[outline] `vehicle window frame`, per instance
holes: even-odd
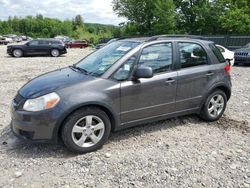
[[[109,77],[109,79],[110,79],[117,82],[121,83],[122,82],[130,81],[134,71],[137,64],[138,59],[139,55],[139,51],[135,52],[132,56],[131,54],[127,59],[126,57],[126,61],[125,59],[122,64],[114,71],[113,72]],[[113,77],[122,66],[124,66],[125,62],[126,64],[128,60],[132,57],[135,56],[135,61],[132,66],[129,73],[128,78],[125,80],[117,80],[113,78]]]
[[[211,62],[208,54],[209,54],[204,46],[200,43],[193,41],[176,41],[176,52],[178,61],[177,65],[178,69],[182,70],[184,69],[188,69],[198,67],[204,66],[211,65]],[[206,54],[207,60],[207,62],[208,63],[199,65],[187,67],[181,67],[181,55],[180,50],[179,43],[187,43],[199,45],[204,51]]]
[[[174,41],[159,41],[161,42],[157,42],[151,43],[141,47],[138,54],[137,58],[136,63],[130,76],[130,80],[132,80],[134,72],[138,66],[138,64],[140,60],[141,55],[144,49],[153,45],[157,45],[162,44],[169,43],[171,44],[172,52],[172,63],[170,67],[170,70],[158,73],[153,73],[153,78],[156,75],[164,74],[174,71],[175,67],[174,66],[175,62],[174,64],[174,52],[175,54],[174,50],[175,50],[174,44],[175,46]]]

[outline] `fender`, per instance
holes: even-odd
[[[211,94],[215,89],[219,88],[218,89],[224,90],[220,88],[224,88],[227,90],[225,91],[224,89],[226,96],[227,94],[227,99],[229,100],[231,96],[231,86],[227,84],[224,82],[217,82],[217,83],[213,85],[209,88],[208,89],[205,95],[204,94],[201,102],[201,105],[199,111],[199,113],[202,108],[206,100],[210,93]]]
[[[104,103],[95,101],[90,101],[88,102],[82,103],[71,108],[64,113],[63,114],[58,121],[54,129],[53,134],[53,142],[57,143],[58,141],[59,131],[63,123],[68,116],[77,110],[84,107],[90,106],[94,106],[102,108],[106,112],[108,116],[111,116],[112,131],[116,129],[117,125],[119,125],[120,121],[119,117],[120,117],[110,106]]]

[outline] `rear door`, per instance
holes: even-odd
[[[177,72],[172,70],[173,60],[173,44],[170,42],[164,42],[150,45],[143,48],[137,66],[147,66],[152,68],[154,73],[153,78],[141,79],[134,81],[125,81],[121,82],[121,124],[127,124],[156,117],[160,117],[175,111],[175,101],[177,82]],[[125,63],[123,69],[129,70],[131,67],[129,60],[128,63]],[[121,76],[121,73],[117,74]]]
[[[44,54],[49,54],[50,52],[51,47],[53,44],[53,42],[52,41],[44,40],[39,40],[39,44],[37,49],[37,53],[39,54],[46,55]]]
[[[178,42],[177,44],[179,55],[178,73],[178,77],[176,103],[176,110],[179,111],[194,110],[199,108],[202,100],[203,95],[207,92],[208,83],[215,78],[215,72],[217,71],[212,68],[214,67],[209,60],[206,50],[200,44],[191,42]]]

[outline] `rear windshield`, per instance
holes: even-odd
[[[220,63],[224,63],[225,61],[225,60],[221,52],[215,45],[216,44],[209,44],[209,46],[217,58]]]

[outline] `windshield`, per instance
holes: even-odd
[[[75,67],[84,70],[85,73],[95,76],[100,76],[108,70],[113,64],[130,51],[134,48],[139,44],[138,42],[126,41],[118,41],[110,44],[102,48],[91,54],[82,60],[77,64],[76,63]]]
[[[250,43],[249,43],[245,45],[244,48],[250,48]]]

